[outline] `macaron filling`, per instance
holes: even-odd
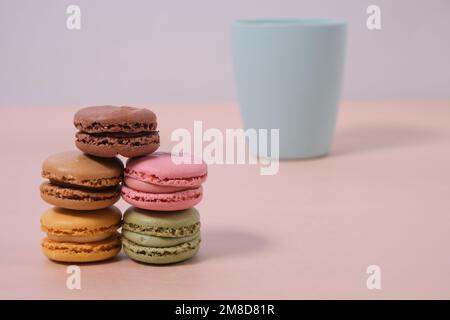
[[[56,184],[61,186],[72,187],[81,187],[90,189],[94,189],[94,190],[102,188],[113,188],[118,186],[122,180],[122,177],[120,176],[108,178],[102,178],[80,179],[70,175],[60,176],[51,173],[51,172],[43,170],[41,174],[42,177],[48,179],[52,184]]]
[[[127,167],[124,172],[125,178],[132,178],[136,180],[155,185],[163,186],[184,187],[198,187],[207,179],[207,173],[196,176],[176,178],[174,177],[166,177],[158,176],[154,174],[150,174],[146,172],[134,170]]]
[[[159,136],[158,131],[145,132],[139,133],[130,134],[124,133],[106,133],[92,134],[80,131],[76,133],[76,142],[87,144],[104,145],[126,145],[131,147],[136,146],[146,145],[152,143],[159,143]]]
[[[130,241],[142,246],[149,247],[170,247],[179,245],[186,242],[189,242],[199,237],[199,232],[189,236],[176,238],[170,237],[164,237],[147,235],[140,233],[133,232],[126,230],[122,230],[122,236]]]
[[[154,130],[156,131],[150,131],[130,132],[106,132],[90,133],[84,132],[92,136],[97,137],[105,137],[122,138],[126,138],[141,137],[148,136],[156,134],[158,134],[158,131]]]
[[[86,243],[95,242],[103,240],[108,238],[112,236],[115,232],[107,232],[109,233],[105,233],[90,235],[59,235],[47,234],[47,236],[50,240],[60,242],[67,242]]]
[[[105,188],[98,188],[96,189],[79,186],[68,186],[64,184],[55,183],[55,181],[50,182],[46,182],[42,183],[40,189],[41,193],[45,196],[58,198],[63,199],[85,201],[98,201],[114,199],[118,197],[120,188],[118,186]]]
[[[125,221],[122,227],[123,230],[125,230],[145,235],[162,237],[175,238],[186,237],[194,235],[199,233],[200,227],[200,222],[197,222],[188,226],[172,227],[163,227],[144,225]]]
[[[167,185],[155,184],[151,182],[143,181],[132,177],[126,176],[124,182],[127,186],[135,190],[143,192],[154,193],[170,193],[177,192],[194,188],[197,186],[189,187],[181,186]]]
[[[132,122],[110,123],[101,123],[97,121],[92,122],[75,120],[73,125],[80,131],[91,133],[99,133],[108,132],[112,133],[117,132],[126,133],[134,133],[138,132],[152,131],[157,128],[157,122],[146,123]]]

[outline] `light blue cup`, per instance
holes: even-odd
[[[234,66],[241,112],[245,129],[279,129],[279,159],[298,159],[324,156],[330,152],[339,102],[345,57],[346,37],[346,22],[335,19],[297,19],[293,20],[241,20],[234,22],[232,35]],[[270,154],[262,154],[251,147],[253,153],[265,157],[270,157]]]

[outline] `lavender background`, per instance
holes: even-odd
[[[0,0],[0,106],[78,105],[103,103],[124,104],[229,102],[236,100],[230,49],[230,24],[235,18],[341,17],[347,19],[349,26],[348,56],[343,99],[450,99],[450,0],[444,0],[339,0],[229,0],[225,1],[199,0],[179,1],[169,0],[126,1],[112,0]],[[382,12],[382,31],[369,31],[366,27],[366,7],[371,4],[380,5]],[[82,14],[82,27],[80,31],[66,30],[66,7],[71,4],[80,5]]]

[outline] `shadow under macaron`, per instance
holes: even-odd
[[[270,246],[270,241],[262,235],[243,230],[231,228],[222,227],[220,228],[207,228],[203,229],[201,235],[202,241],[199,254],[193,258],[197,260],[192,263],[199,263],[205,260],[228,258],[240,255],[248,255],[262,251]]]

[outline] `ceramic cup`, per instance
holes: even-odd
[[[295,19],[291,20],[240,20],[233,23],[232,32],[233,57],[240,108],[245,129],[279,129],[279,159],[297,159],[324,156],[330,152],[339,102],[345,57],[346,37],[346,22],[338,19]],[[271,154],[263,154],[253,148],[252,153],[269,158]]]

